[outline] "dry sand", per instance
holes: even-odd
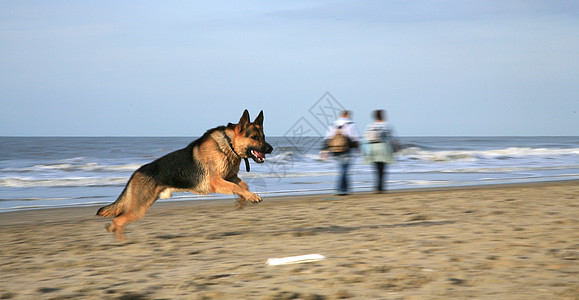
[[[579,299],[579,181],[550,183],[459,188],[455,189],[393,192],[388,194],[357,194],[345,197],[325,195],[266,198],[262,204],[249,206],[243,210],[234,210],[234,201],[157,203],[142,220],[127,226],[127,242],[118,242],[103,229],[108,220],[93,216],[97,208],[91,207],[26,211],[0,214],[0,298],[25,299],[391,299]],[[292,265],[266,266],[266,259],[315,253],[325,255],[327,260]]]

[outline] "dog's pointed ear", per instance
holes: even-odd
[[[241,130],[244,130],[248,126],[250,122],[250,118],[248,110],[246,109],[244,112],[237,125]]]
[[[256,124],[262,126],[263,124],[263,111],[260,111],[259,115],[256,118],[254,122]]]

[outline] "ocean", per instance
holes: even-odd
[[[0,137],[0,212],[31,209],[109,204],[117,198],[130,176],[138,167],[172,151],[185,147],[195,139],[186,137]],[[397,162],[388,168],[387,188],[394,190],[424,188],[571,180],[579,180],[579,137],[402,137],[403,150],[396,155]],[[268,141],[274,148],[274,152],[268,156],[264,164],[257,164],[251,161],[251,171],[246,173],[243,161],[239,176],[249,184],[251,190],[259,194],[266,200],[270,196],[322,193],[334,193],[338,171],[337,164],[331,160],[321,160],[317,154],[323,139],[316,137],[303,137],[298,142],[284,137],[268,137]],[[374,190],[374,169],[358,156],[351,167],[350,179],[353,192]],[[232,195],[198,195],[190,193],[175,193],[171,199],[157,201],[186,201],[190,200],[236,198]]]

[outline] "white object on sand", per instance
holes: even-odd
[[[324,260],[326,257],[322,255],[318,254],[310,254],[308,255],[294,256],[290,257],[278,258],[271,258],[267,259],[266,264],[272,266],[274,265],[293,264],[309,262]]]

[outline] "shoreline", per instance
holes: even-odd
[[[57,220],[80,216],[86,216],[88,212],[94,211],[94,214],[88,214],[89,217],[96,216],[96,211],[101,207],[112,203],[112,201],[105,204],[60,207],[36,208],[15,210],[0,212],[0,226],[7,225],[13,220],[20,220],[17,222],[34,222],[44,220],[42,214],[51,215],[51,220]],[[576,183],[579,187],[579,180],[562,180],[558,181],[548,181],[519,183],[497,184],[439,187],[396,189],[390,190],[386,193],[377,195],[373,192],[366,191],[358,192],[352,192],[349,196],[365,196],[373,195],[378,196],[382,195],[386,196],[391,195],[452,191],[471,190],[480,190],[504,188],[517,188],[551,186],[564,185]],[[234,208],[236,203],[232,195],[231,198],[206,199],[192,200],[175,200],[167,199],[162,201],[158,201],[153,204],[144,218],[148,215],[151,210],[187,208],[203,207],[208,206],[222,206]],[[334,191],[329,193],[303,194],[294,195],[268,196],[264,197],[262,203],[256,204],[248,203],[248,207],[256,206],[268,201],[274,201],[279,202],[288,201],[290,202],[298,200],[306,201],[302,198],[318,201],[329,197],[344,198],[341,196],[337,196]]]
[[[469,189],[486,188],[533,185],[562,183],[571,182],[577,182],[579,185],[579,179],[564,179],[562,180],[542,180],[511,183],[496,183],[474,184],[442,186],[427,187],[395,188],[388,190],[388,194],[411,192],[426,192],[443,190],[447,191],[454,190]],[[0,216],[9,213],[32,211],[55,210],[64,209],[85,208],[94,207],[98,208],[112,203],[114,200],[98,204],[85,204],[61,206],[54,206],[22,208],[13,208],[4,210],[0,210]],[[226,202],[234,199],[234,195],[212,194],[218,196],[214,199],[159,199],[153,206],[182,202],[189,203],[213,203]],[[264,199],[271,199],[291,197],[303,197],[314,196],[335,195],[335,190],[331,188],[331,191],[318,193],[313,192],[309,190],[302,192],[289,192],[285,191],[277,192],[272,193],[281,195],[266,195],[261,197]],[[365,191],[350,192],[353,195],[373,193],[372,191],[367,191],[368,188],[363,188]]]
[[[577,299],[579,295],[579,180],[402,190],[381,194],[366,192],[354,193],[346,197],[330,194],[266,197],[262,203],[237,210],[233,199],[159,202],[153,205],[144,218],[127,226],[127,242],[118,242],[102,227],[111,220],[94,216],[99,206],[73,207],[5,212],[0,215],[0,298],[85,299],[430,299]],[[267,259],[320,253],[327,259],[293,265],[266,266]]]

